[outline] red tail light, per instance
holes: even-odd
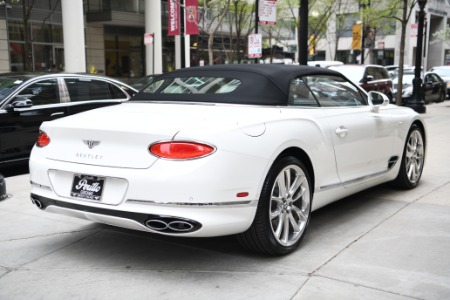
[[[39,147],[43,147],[47,146],[50,142],[50,137],[44,132],[42,131],[41,130],[37,139],[36,145]]]
[[[214,152],[215,148],[211,146],[205,144],[192,142],[162,142],[154,144],[149,147],[149,152],[157,156],[162,158],[184,160],[182,159],[191,159],[200,158],[208,155]]]

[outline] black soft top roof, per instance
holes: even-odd
[[[290,81],[295,78],[307,75],[333,75],[343,77],[340,73],[328,69],[322,68],[299,65],[257,64],[231,64],[227,65],[217,65],[180,69],[173,72],[164,74],[155,78],[153,82],[170,78],[201,77],[214,77],[235,78],[240,80],[241,84],[233,91],[229,93],[215,94],[170,94],[146,93],[145,88],[134,96],[131,100],[170,101],[178,101],[201,102],[242,104],[269,105],[287,105],[288,99]]]

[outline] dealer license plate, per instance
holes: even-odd
[[[80,175],[76,174],[74,177],[71,192],[71,196],[74,197],[90,200],[100,201],[102,195],[104,184],[104,178],[100,177],[85,175]]]

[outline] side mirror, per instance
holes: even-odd
[[[386,95],[379,92],[374,91],[370,91],[368,94],[368,99],[369,105],[373,107],[373,111],[376,112],[378,112],[381,106],[387,106],[389,103],[389,99]]]
[[[33,102],[29,99],[22,99],[18,100],[15,100],[11,103],[6,106],[5,109],[8,111],[14,110],[16,108],[28,108],[33,106]]]

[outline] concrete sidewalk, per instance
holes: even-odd
[[[40,211],[30,202],[28,174],[6,178],[7,190],[13,197],[0,202],[0,299],[203,299],[334,299],[450,299],[450,100],[443,103],[428,105],[425,117],[428,127],[428,151],[426,164],[421,183],[416,189],[409,191],[394,190],[387,186],[380,186],[345,199],[314,212],[308,233],[299,249],[291,255],[279,258],[269,258],[246,252],[230,237],[202,239],[171,238],[114,228],[85,221]]]

